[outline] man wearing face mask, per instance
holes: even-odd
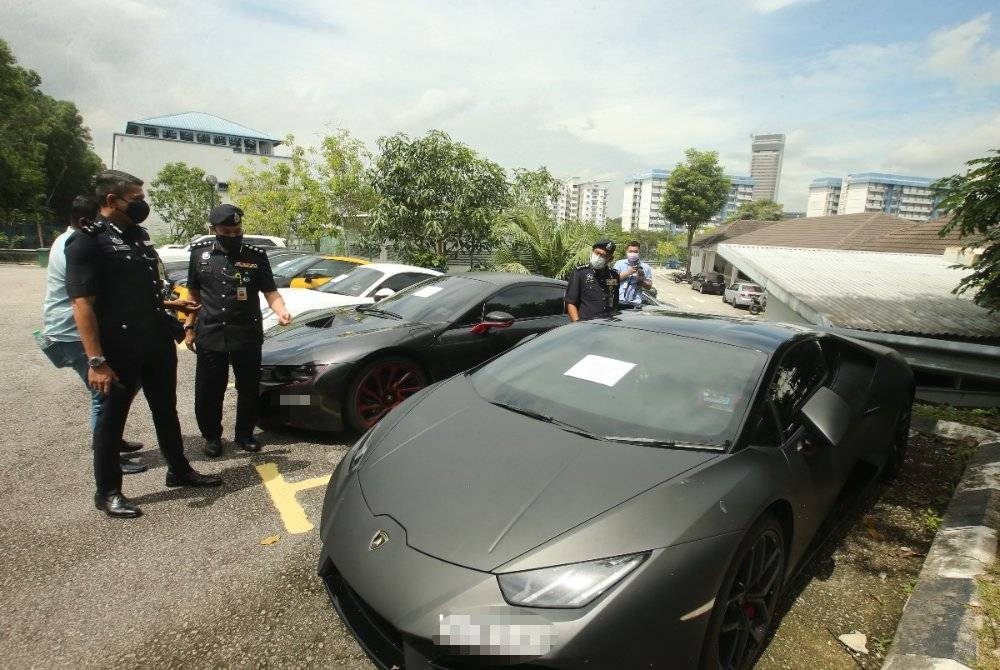
[[[100,212],[92,224],[84,225],[66,241],[66,288],[79,334],[88,359],[88,385],[103,395],[103,406],[94,431],[95,506],[112,517],[131,518],[143,515],[141,509],[126,498],[121,491],[122,477],[118,454],[128,413],[136,388],[141,386],[151,411],[159,446],[167,464],[166,486],[220,486],[219,476],[196,473],[184,455],[181,431],[176,409],[176,348],[164,310],[165,305],[187,311],[186,301],[163,302],[161,263],[144,228],[138,225],[148,216],[149,208],[144,199],[143,181],[127,173],[111,170],[97,176],[95,193]]]
[[[621,309],[629,309],[640,310],[642,306],[643,289],[650,289],[652,285],[652,271],[649,265],[640,260],[640,243],[635,240],[629,242],[626,252],[626,258],[615,263],[614,270],[618,273],[620,282],[619,295]]]
[[[615,250],[615,242],[605,239],[593,243],[590,263],[578,266],[569,276],[565,299],[569,316],[572,322],[610,316],[619,309],[619,274],[609,267]]]
[[[253,434],[257,416],[257,405],[261,373],[262,317],[259,305],[259,292],[263,294],[282,325],[289,325],[291,318],[275,285],[265,249],[243,243],[242,210],[230,204],[223,204],[212,209],[209,216],[210,230],[217,237],[193,245],[189,264],[188,285],[192,299],[202,305],[200,313],[189,315],[185,327],[185,342],[197,355],[195,387],[195,411],[200,431],[205,441],[205,455],[216,457],[222,454],[222,408],[230,364],[233,369],[237,394],[237,409],[234,442],[248,452],[259,452],[260,446]]]

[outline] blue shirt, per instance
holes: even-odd
[[[619,284],[619,302],[635,305],[641,304],[642,300],[642,287],[636,274],[631,274]],[[613,268],[619,275],[629,269],[630,265],[627,259],[621,259],[614,264]],[[646,263],[640,260],[639,265],[643,273],[645,281],[652,281],[652,272],[650,266]]]
[[[65,232],[59,235],[51,245],[47,270],[47,288],[43,306],[43,334],[53,341],[79,341],[80,338],[73,315],[72,304],[67,292],[65,283],[66,267],[65,243],[75,230],[68,228]]]

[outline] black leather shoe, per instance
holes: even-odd
[[[259,452],[261,448],[261,444],[252,436],[247,437],[240,437],[235,440],[236,444],[242,449],[249,452]]]
[[[179,475],[168,470],[166,477],[166,486],[171,487],[191,486],[198,487],[205,487],[218,486],[222,484],[222,480],[220,476],[202,474],[192,470],[187,473]]]
[[[204,453],[210,457],[217,457],[221,455],[223,448],[221,439],[217,438],[206,440],[204,447]]]
[[[147,471],[148,467],[147,465],[140,463],[134,461],[125,456],[120,456],[120,465],[122,473],[126,475],[136,474]]]
[[[136,518],[143,515],[142,510],[137,506],[131,503],[121,492],[116,492],[108,495],[96,494],[94,499],[96,508],[105,512],[108,516],[116,518]]]
[[[138,451],[142,449],[144,445],[139,442],[132,442],[125,440],[123,440],[119,448],[119,452],[124,453],[129,453]]]

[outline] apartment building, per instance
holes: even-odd
[[[627,177],[624,186],[622,212],[622,230],[670,230],[676,233],[680,228],[671,224],[662,215],[661,210],[663,191],[671,171],[663,169],[653,169],[647,172]],[[731,183],[726,205],[710,220],[715,221],[726,220],[742,203],[754,200],[755,179],[745,176],[727,176]]]
[[[813,217],[828,216],[837,214],[841,194],[842,178],[831,178],[815,178],[810,184],[807,205],[806,217]]]
[[[860,173],[848,175],[842,179],[837,210],[837,214],[870,213],[880,212],[916,221],[924,221],[937,217],[939,200],[931,186],[936,179],[881,173]]]
[[[559,194],[552,205],[553,216],[559,223],[576,220],[600,226],[604,225],[607,215],[608,189],[609,181],[584,181],[574,178],[561,182]]]
[[[780,181],[785,140],[785,134],[762,134],[753,136],[751,150],[750,177],[755,180],[753,199],[758,200],[770,199],[776,201],[779,193]]]

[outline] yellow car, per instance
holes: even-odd
[[[346,274],[359,265],[365,265],[370,262],[361,258],[337,256],[324,256],[315,264],[310,266],[291,279],[290,288],[302,288],[313,289],[323,285],[332,279]]]

